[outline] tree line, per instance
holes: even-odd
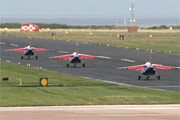
[[[85,25],[87,26],[81,25],[74,25],[60,24],[52,23],[54,24],[39,23],[33,23],[31,24],[35,24],[41,28],[45,28],[56,29],[113,29],[118,28],[114,25]],[[2,23],[1,25],[0,23],[0,28],[21,28],[21,24],[19,23]]]
[[[84,25],[86,26],[82,25],[73,25],[61,24],[51,23],[53,24],[41,23],[33,23],[31,24],[35,24],[41,28],[59,29],[117,29],[128,28],[124,26],[106,25]],[[0,23],[0,28],[21,28],[21,24],[19,23],[2,23],[1,25]],[[168,28],[172,27],[172,29],[180,29],[180,26],[178,25],[169,26],[163,25],[159,25],[161,26],[155,26],[147,28],[150,29],[170,29]]]

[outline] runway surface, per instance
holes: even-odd
[[[30,120],[81,120],[133,120],[179,120],[180,118],[180,105],[102,105],[98,106],[60,106],[30,107],[0,107],[0,119],[3,120],[25,120],[23,119]]]
[[[153,75],[148,81],[145,77],[139,81],[137,78],[141,71],[127,70],[119,70],[115,68],[133,65],[143,64],[148,61],[149,61],[150,53],[146,51],[141,51],[130,49],[119,48],[103,46],[99,46],[90,44],[83,43],[79,43],[79,53],[93,55],[97,56],[101,56],[101,58],[97,58],[92,60],[83,60],[86,64],[86,68],[82,68],[82,66],[78,64],[77,68],[72,67],[70,68],[66,68],[66,63],[69,61],[67,60],[49,59],[49,57],[67,54],[75,52],[76,44],[75,42],[69,42],[53,40],[37,39],[32,39],[32,46],[40,48],[51,49],[47,52],[37,52],[39,58],[37,61],[33,58],[30,60],[26,59],[21,61],[20,57],[24,54],[21,52],[16,53],[7,51],[6,50],[10,49],[21,48],[29,45],[29,39],[25,38],[7,37],[0,37],[0,57],[3,61],[8,60],[16,63],[20,62],[25,65],[30,64],[34,67],[41,67],[48,70],[85,77],[97,80],[101,80],[106,81],[115,82],[121,85],[132,85],[151,88],[159,89],[176,91],[180,91],[180,70],[158,70],[158,72],[161,76],[161,80],[157,80]],[[153,64],[161,64],[169,66],[180,66],[180,54],[173,54],[161,53],[153,52]],[[41,76],[44,77],[46,76]]]

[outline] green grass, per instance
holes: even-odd
[[[9,77],[9,81],[0,81],[0,106],[36,106],[59,105],[92,105],[115,104],[170,104],[174,103],[179,104],[180,96],[179,92],[162,91],[144,88],[134,87],[119,86],[119,85],[103,82],[91,80],[74,76],[72,76],[55,72],[48,71],[35,69],[36,68],[31,68],[20,65],[14,63],[10,63],[0,62],[0,78],[5,77]],[[48,87],[39,87],[39,77],[48,77],[48,83],[49,83]],[[20,81],[19,82],[20,77],[22,80],[22,86],[19,85]]]
[[[141,50],[148,50],[153,49],[153,51],[169,52],[176,53],[180,53],[180,35],[178,31],[171,32],[169,31],[156,31],[150,30],[152,31],[146,31],[140,30],[139,32],[135,33],[129,33],[125,30],[96,30],[86,29],[88,30],[69,29],[69,34],[65,34],[65,30],[51,30],[55,32],[56,32],[56,37],[52,37],[50,32],[7,32],[8,37],[9,36],[26,37],[30,36],[33,38],[39,38],[48,39],[59,40],[72,41],[76,41],[90,43],[100,45],[104,45],[127,48],[132,48],[136,49],[137,48]],[[120,40],[118,39],[117,34],[121,34],[125,36],[125,40]],[[91,37],[89,34],[91,31],[93,34]],[[152,36],[152,38],[149,37],[150,33]]]

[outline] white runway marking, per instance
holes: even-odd
[[[58,53],[68,53],[70,52],[64,51],[58,51]]]
[[[121,59],[122,61],[131,62],[135,62],[137,61],[126,59]]]
[[[111,59],[111,57],[101,56],[94,56],[98,58]]]
[[[78,76],[80,77],[88,79],[90,79],[98,81],[103,81],[104,82],[116,84],[122,86],[133,86],[125,83],[115,82],[108,80],[98,79],[90,77],[82,76]]]
[[[5,43],[4,42],[0,42],[0,45],[5,45]]]
[[[9,45],[17,47],[19,45],[17,44],[13,44],[13,43]]]
[[[150,87],[157,88],[155,87],[161,88],[165,87],[169,88],[173,87],[174,88],[178,87],[176,88],[180,87],[180,86],[144,86],[146,87]]]

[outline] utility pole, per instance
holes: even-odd
[[[124,26],[126,26],[126,17],[124,17]]]

